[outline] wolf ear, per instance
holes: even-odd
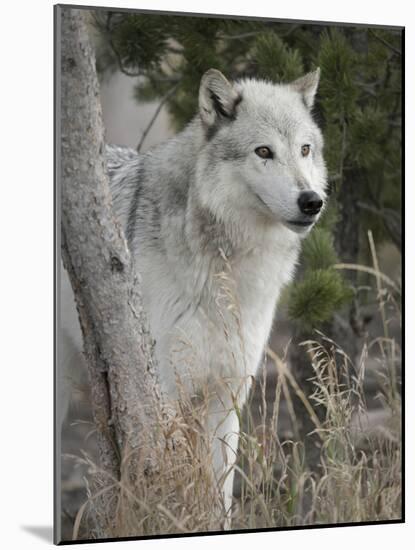
[[[320,68],[317,68],[316,70],[307,74],[291,83],[290,86],[295,90],[300,93],[305,104],[308,109],[310,109],[313,107],[314,101],[318,86],[320,77]]]
[[[199,107],[201,119],[206,126],[210,127],[219,119],[223,118],[234,119],[236,111],[236,105],[239,103],[240,97],[231,84],[220,71],[213,69],[209,69],[202,77],[199,90]]]

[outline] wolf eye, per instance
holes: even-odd
[[[261,146],[255,149],[255,153],[260,157],[264,159],[271,159],[273,158],[273,154],[271,150],[267,147],[265,146]]]
[[[311,148],[310,144],[303,144],[301,148],[301,153],[303,157],[305,157],[309,155]]]

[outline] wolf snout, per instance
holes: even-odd
[[[303,191],[299,196],[298,201],[298,205],[301,212],[302,213],[309,216],[313,216],[317,215],[320,211],[323,205],[323,201],[317,193],[313,191]]]

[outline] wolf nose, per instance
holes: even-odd
[[[307,215],[314,215],[318,214],[322,207],[323,203],[322,199],[320,197],[316,192],[312,191],[305,191],[300,194],[298,200],[298,204],[301,212]]]

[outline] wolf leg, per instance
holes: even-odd
[[[215,399],[209,404],[208,419],[209,430],[211,437],[212,459],[214,473],[219,490],[221,494],[221,511],[222,517],[221,522],[225,530],[230,529],[231,525],[232,503],[234,472],[234,466],[237,456],[239,433],[239,420],[234,408],[232,406],[228,407],[219,399]]]

